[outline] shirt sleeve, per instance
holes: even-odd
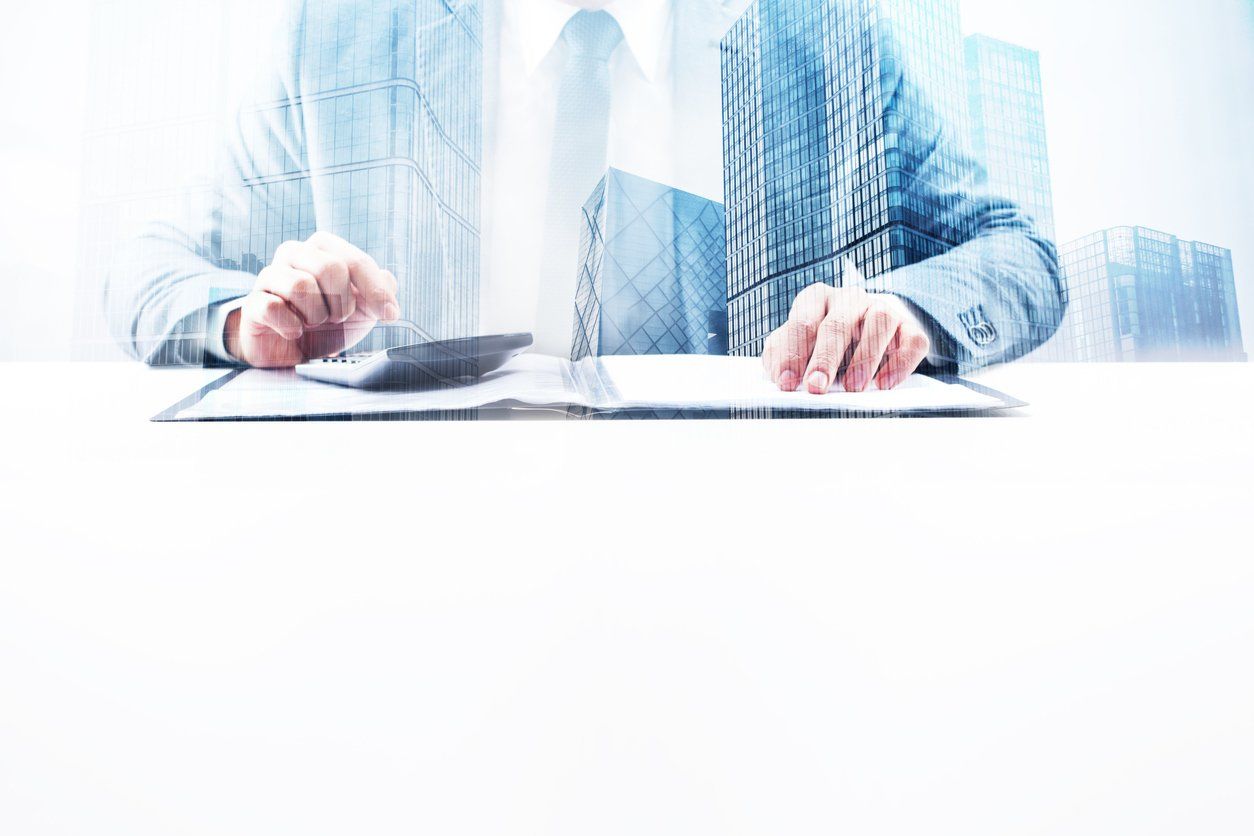
[[[113,337],[131,356],[153,365],[197,365],[217,361],[232,362],[222,343],[222,326],[231,310],[224,305],[247,294],[255,282],[257,265],[243,270],[240,258],[223,251],[222,241],[238,240],[257,212],[272,211],[278,191],[252,186],[279,172],[305,171],[296,46],[302,37],[306,4],[293,2],[279,29],[259,91],[252,97],[272,105],[259,109],[242,102],[221,143],[217,189],[209,203],[169,209],[120,244],[104,278],[104,303]]]
[[[931,363],[944,370],[961,372],[1021,358],[1048,340],[1058,328],[1066,308],[1066,291],[1054,244],[1042,236],[1033,221],[1012,201],[990,194],[982,166],[970,155],[965,137],[936,110],[927,91],[917,81],[901,55],[891,28],[881,24],[878,33],[888,68],[878,82],[885,105],[886,144],[899,161],[904,188],[900,211],[914,213],[923,238],[958,243],[942,254],[894,270],[870,282],[868,289],[892,293],[907,301],[933,340]]]
[[[225,334],[225,327],[230,314],[242,308],[244,303],[244,296],[211,305],[208,312],[205,340],[205,350],[212,357],[221,362],[229,364],[240,364],[239,360],[231,355],[226,347]]]

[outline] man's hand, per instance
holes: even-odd
[[[306,242],[286,242],[277,249],[273,262],[262,271],[241,309],[229,315],[225,328],[225,347],[234,358],[260,369],[293,367],[309,359],[334,355],[360,342],[379,321],[395,321],[400,315],[397,277],[382,268],[366,253],[332,234],[316,233]]]
[[[917,318],[901,299],[888,294],[872,294],[857,288],[839,289],[816,283],[800,293],[793,304],[788,322],[769,336],[765,344],[763,362],[768,375],[784,391],[795,391],[803,382],[810,393],[825,394],[834,380],[840,380],[847,392],[863,392],[873,379],[879,389],[891,389],[907,379],[928,356],[930,340]]]

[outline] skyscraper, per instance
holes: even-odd
[[[957,135],[965,133],[965,85],[957,0],[757,0],[723,40],[724,143],[728,254],[730,352],[744,355],[758,353],[770,332],[786,320],[793,298],[812,282],[841,283],[841,264],[846,255],[872,278],[942,253],[975,235],[971,211],[928,205],[914,193],[912,179],[926,150],[905,139],[918,119],[939,120]],[[904,112],[879,83],[899,60],[910,65],[931,113]],[[958,159],[940,159],[948,147],[928,160],[939,171],[959,170]],[[891,52],[874,32],[892,32]]]
[[[482,145],[482,16],[479,0],[446,3],[424,0],[410,4],[339,4],[333,26],[297,29],[296,62],[305,54],[368,54],[368,61],[349,66],[326,60],[309,63],[320,71],[302,80],[306,122],[334,132],[334,156],[313,170],[262,169],[244,182],[248,211],[226,214],[243,225],[225,229],[217,256],[231,266],[264,265],[284,240],[304,240],[317,229],[332,232],[366,251],[401,281],[398,297],[411,332],[390,335],[380,327],[362,351],[388,343],[463,336],[477,332],[480,258],[480,188]],[[241,117],[243,137],[262,136],[265,123],[291,119],[291,101],[246,107]],[[418,64],[434,55],[458,56],[459,73],[446,73],[426,84],[431,69]]]
[[[1052,241],[1054,237],[1054,213],[1039,59],[1038,52],[982,35],[973,35],[964,39],[972,151],[984,167],[988,184],[994,193],[1014,200],[1036,223],[1037,230]]]
[[[1062,265],[1070,287],[1076,356],[1081,361],[1160,361],[1245,360],[1230,250],[1207,244],[1183,241],[1172,235],[1141,227],[1119,227],[1097,232],[1062,247]]]
[[[871,0],[872,12],[892,27],[895,57],[907,64],[914,74],[913,80],[925,89],[929,106],[948,127],[965,134],[967,127],[967,86],[961,29],[961,0]]]
[[[305,239],[320,229],[355,243],[398,277],[404,326],[379,329],[361,348],[476,333],[478,325],[480,190],[482,143],[482,17],[480,0],[416,0],[404,3],[348,3],[308,0],[303,16],[276,30],[260,16],[261,0],[224,0],[216,5],[189,0],[97,0],[94,12],[92,122],[88,136],[82,300],[97,300],[106,265],[111,265],[118,320],[139,305],[132,279],[156,263],[195,257],[218,269],[259,273],[284,241]],[[257,78],[228,78],[250,53],[272,57],[274,64]],[[85,304],[81,343],[97,342],[105,330]],[[151,343],[158,334],[135,334],[136,342]],[[280,77],[297,79],[298,90],[280,84]]]
[[[1013,200],[1034,222],[1039,233],[1052,242],[1055,238],[1055,222],[1039,54],[1031,49],[978,34],[965,38],[965,55],[970,135],[973,153],[982,166],[985,177],[984,185],[993,193]],[[1066,316],[1052,339],[1027,359],[1060,362],[1074,360],[1071,318]]]
[[[719,203],[611,168],[584,206],[579,282],[576,296],[572,359],[623,354],[725,354],[727,294],[723,208]]]

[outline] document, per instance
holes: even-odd
[[[759,359],[707,356],[630,356],[589,359],[576,363],[556,357],[524,354],[478,381],[459,386],[412,392],[368,392],[305,379],[290,371],[240,370],[157,418],[161,420],[228,420],[347,417],[456,411],[483,408],[518,409],[553,409],[585,414],[648,410],[709,412],[873,414],[960,413],[1000,409],[1019,404],[963,381],[944,381],[916,374],[894,390],[847,393],[837,383],[826,395],[781,391],[765,376]]]

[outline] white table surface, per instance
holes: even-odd
[[[114,365],[0,364],[4,409],[0,464],[0,834],[633,834],[1248,834],[1254,831],[1254,576],[1249,521],[1254,512],[1254,369],[1248,366],[1016,366],[978,378],[1033,405],[1003,419],[809,422],[555,422],[452,424],[152,424],[146,420],[216,374]]]

